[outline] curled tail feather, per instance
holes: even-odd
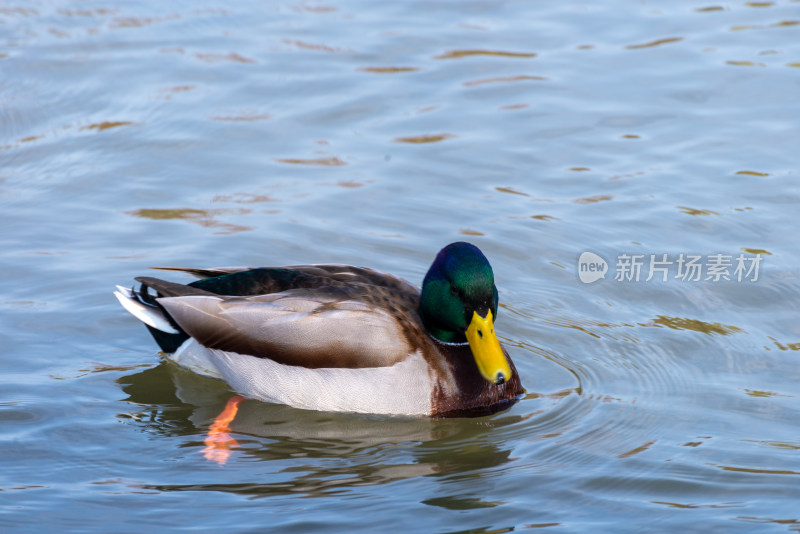
[[[155,297],[149,293],[146,285],[142,285],[138,290],[118,286],[114,294],[124,308],[138,319],[144,323],[158,344],[162,351],[169,353],[175,352],[180,345],[189,337],[169,316],[157,302]]]

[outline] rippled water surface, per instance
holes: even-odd
[[[139,532],[224,529],[228,531],[416,532],[601,531],[800,531],[800,279],[797,233],[800,103],[800,2],[609,1],[463,2],[183,2],[23,1],[0,2],[0,364],[0,530],[7,531]],[[110,291],[155,265],[273,265],[332,262],[371,266],[419,283],[437,250],[456,239],[480,245],[494,266],[502,301],[497,326],[528,392],[512,409],[484,418],[435,420],[325,414],[245,400],[230,430],[238,445],[224,464],[204,457],[204,434],[232,394],[224,384],[193,375],[163,360],[146,330],[118,306]],[[577,260],[587,250],[608,266],[604,278],[583,284]],[[695,278],[679,271],[692,255],[704,270]],[[641,262],[638,280],[625,266],[627,257]]]

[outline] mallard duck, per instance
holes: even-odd
[[[499,302],[492,269],[484,254],[473,244],[457,241],[440,250],[423,280],[421,291],[400,278],[365,268],[342,265],[311,265],[268,268],[157,268],[190,273],[200,279],[186,285],[149,277],[135,278],[141,285],[133,290],[119,286],[115,294],[124,308],[145,323],[164,353],[176,363],[200,374],[220,378],[242,396],[310,410],[429,416],[473,415],[491,413],[511,405],[523,392],[516,368],[493,330]]]

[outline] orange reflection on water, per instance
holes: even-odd
[[[575,199],[573,202],[579,204],[590,204],[604,201],[608,201],[613,199],[613,195],[594,195],[594,196]]]
[[[433,134],[396,138],[395,141],[397,142],[419,144],[432,143],[441,141],[455,137],[454,135],[445,133],[443,134]]]
[[[196,53],[195,57],[204,62],[213,64],[223,62],[233,62],[249,64],[256,63],[256,60],[242,56],[234,52],[226,54],[218,53]]]
[[[302,49],[309,50],[320,51],[332,53],[345,52],[352,52],[352,50],[344,49],[336,47],[329,46],[324,44],[305,42],[306,41],[297,40],[291,41],[293,40],[284,39],[283,42],[287,44],[295,46]]]
[[[679,209],[685,214],[690,215],[697,216],[701,216],[720,215],[720,213],[712,210],[704,209],[700,209],[683,206],[675,206]]]
[[[357,70],[365,72],[380,74],[389,74],[398,73],[415,72],[421,70],[416,67],[365,67],[357,69]]]
[[[225,408],[212,424],[209,429],[208,434],[204,442],[207,447],[202,451],[205,459],[224,465],[232,453],[231,449],[238,447],[238,442],[229,434],[230,430],[229,426],[237,414],[239,404],[245,399],[241,396],[237,395],[228,400]]]
[[[144,208],[124,213],[136,217],[154,220],[184,220],[199,224],[205,227],[221,229],[219,233],[229,234],[234,232],[249,231],[253,229],[252,227],[223,222],[216,220],[216,217],[224,215],[245,215],[252,212],[248,209],[233,209],[205,210],[188,208],[166,209],[153,209]]]
[[[626,46],[627,49],[638,49],[654,47],[666,44],[674,43],[683,40],[683,37],[675,37],[671,38],[660,39],[646,43],[630,45]]]
[[[81,130],[93,130],[102,131],[117,127],[124,126],[132,125],[134,123],[130,121],[105,121],[100,123],[96,123],[86,126],[82,127]]]
[[[487,50],[452,50],[435,57],[435,59],[458,59],[473,56],[492,56],[510,58],[534,58],[538,54],[532,53],[527,53]]]
[[[716,322],[709,322],[683,317],[674,317],[663,315],[658,315],[653,319],[646,323],[639,323],[642,327],[666,327],[675,330],[689,330],[704,333],[709,335],[716,334],[725,336],[738,333],[743,333],[744,330],[736,326],[723,324]]]
[[[326,158],[307,159],[297,158],[283,158],[277,159],[275,160],[281,163],[297,165],[335,166],[344,166],[348,164],[337,157],[330,157]]]
[[[635,455],[645,451],[649,449],[652,445],[656,443],[657,440],[651,440],[644,444],[630,450],[622,453],[617,456],[617,458],[628,458]]]

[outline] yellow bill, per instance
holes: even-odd
[[[480,373],[487,381],[497,384],[501,384],[511,378],[511,369],[507,359],[504,354],[498,339],[494,331],[492,311],[488,310],[486,318],[482,318],[477,312],[473,312],[472,320],[466,331],[466,336]]]

